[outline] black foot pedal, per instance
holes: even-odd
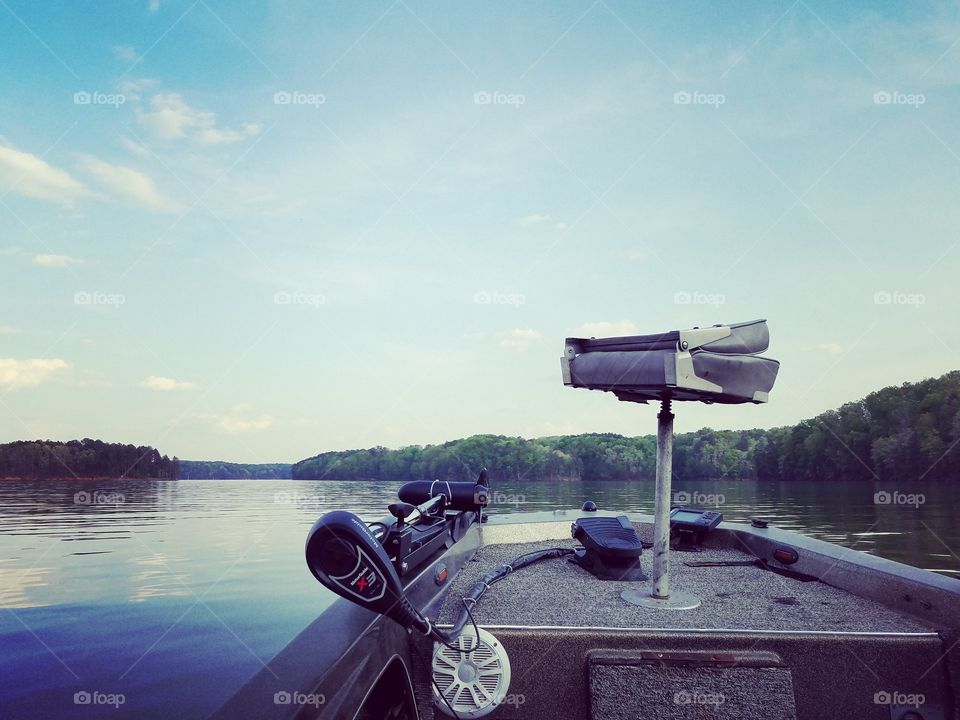
[[[642,581],[648,579],[641,568],[642,542],[634,527],[626,516],[613,517],[598,517],[580,518],[573,523],[571,530],[573,538],[577,540],[585,547],[581,550],[577,550],[571,561],[579,565],[601,580],[634,581]]]

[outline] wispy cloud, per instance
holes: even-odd
[[[36,386],[50,378],[55,372],[70,367],[67,362],[59,358],[19,360],[11,358],[0,358],[0,389],[7,391],[17,390]]]
[[[567,229],[567,224],[563,222],[554,221],[550,215],[537,213],[533,213],[519,218],[517,222],[522,227],[530,227],[551,225],[556,230],[561,231]]]
[[[138,206],[154,212],[171,213],[179,212],[180,207],[177,203],[163,196],[157,189],[152,179],[143,173],[125,166],[111,164],[85,154],[82,158],[82,165],[106,190],[129,201]]]
[[[637,327],[632,321],[626,320],[619,321],[602,321],[586,323],[582,325],[574,331],[576,335],[588,337],[623,336],[637,333]]]
[[[527,227],[538,225],[550,222],[550,216],[545,214],[535,213],[523,216],[518,219],[518,223],[520,226]]]
[[[136,113],[139,121],[158,139],[166,141],[182,139],[191,139],[201,144],[211,145],[232,143],[260,133],[261,127],[256,123],[246,123],[238,130],[217,127],[216,116],[213,112],[195,109],[186,103],[179,93],[159,93],[152,96],[149,110],[137,109]]]
[[[140,386],[150,390],[161,391],[189,391],[199,389],[199,386],[191,382],[181,381],[171,378],[160,376],[149,376],[140,383]]]
[[[113,49],[114,56],[119,60],[132,63],[139,60],[139,56],[133,47],[128,45],[123,45],[119,46],[114,46]]]
[[[78,199],[91,193],[67,172],[51,165],[41,158],[30,153],[21,151],[9,146],[0,145],[0,187],[26,197],[52,201],[71,208]]]
[[[0,336],[8,336],[17,335],[21,333],[20,329],[16,327],[8,325],[0,325]]]
[[[41,254],[34,257],[32,261],[34,265],[51,268],[61,268],[76,264],[80,264],[84,261],[80,259],[65,255],[47,254]]]
[[[499,345],[504,348],[514,350],[526,350],[540,342],[543,338],[541,333],[533,329],[515,328],[502,334],[500,338]]]
[[[275,421],[273,417],[268,415],[262,415],[258,417],[241,417],[233,415],[215,416],[215,427],[220,431],[233,434],[267,429],[271,427]]]

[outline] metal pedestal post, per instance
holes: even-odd
[[[642,607],[683,610],[697,608],[700,604],[700,599],[694,595],[670,590],[669,581],[670,517],[672,467],[673,419],[670,397],[664,397],[662,401],[658,419],[654,539],[653,548],[652,588],[648,591],[628,590],[621,593],[621,597],[631,603]]]

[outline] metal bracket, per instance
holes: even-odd
[[[690,389],[716,393],[722,393],[723,389],[721,386],[701,378],[696,375],[693,364],[691,354],[687,351],[678,351],[676,355],[676,387],[684,389]]]

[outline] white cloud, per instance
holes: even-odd
[[[195,390],[199,389],[195,383],[175,380],[175,379],[159,376],[149,376],[139,384],[140,386],[149,389],[159,391],[168,391]]]
[[[21,333],[20,329],[16,327],[7,325],[0,325],[0,336],[6,335],[8,336],[13,335],[17,335]]]
[[[518,224],[524,227],[529,227],[545,223],[551,220],[550,216],[544,214],[535,213],[518,218]]]
[[[126,137],[120,139],[121,144],[129,151],[141,157],[148,157],[150,153],[149,149],[139,142]]]
[[[0,358],[0,389],[11,391],[36,386],[48,379],[54,372],[70,367],[63,359],[40,359],[20,360],[9,358]]]
[[[114,46],[113,51],[114,55],[118,60],[126,62],[136,62],[140,59],[133,46],[123,45],[121,46]]]
[[[138,109],[136,113],[139,121],[150,130],[153,135],[162,140],[174,140],[188,138],[207,145],[232,143],[259,133],[261,129],[260,125],[253,123],[244,124],[240,130],[217,128],[215,113],[196,109],[188,105],[179,93],[159,93],[152,96],[149,111]]]
[[[626,320],[613,322],[605,321],[586,323],[575,330],[575,335],[586,337],[611,337],[635,334],[637,333],[637,328],[633,322]]]
[[[160,0],[148,0],[148,8],[150,12],[155,13],[159,11],[161,5]]]
[[[268,415],[263,415],[257,418],[247,418],[235,416],[215,416],[215,426],[220,430],[224,432],[233,434],[266,429],[272,426],[275,422],[273,417]]]
[[[540,342],[543,338],[542,334],[532,329],[515,328],[507,332],[502,334],[500,340],[499,345],[504,348],[515,350],[526,350]]]
[[[82,260],[65,255],[45,254],[34,256],[32,261],[34,265],[52,268],[62,268],[70,265],[83,263]]]
[[[0,145],[0,187],[30,198],[49,200],[70,208],[77,199],[90,194],[86,188],[65,171],[52,166],[38,156],[17,150],[8,146]]]
[[[133,202],[137,206],[156,212],[176,213],[180,208],[178,204],[162,196],[150,177],[129,167],[107,163],[91,156],[82,156],[83,167],[105,188],[115,194]]]
[[[207,422],[218,432],[230,434],[236,434],[265,430],[275,425],[275,418],[267,414],[253,415],[253,406],[245,402],[240,402],[233,405],[227,414],[211,414],[195,415],[197,419]]]
[[[118,85],[119,90],[126,100],[132,103],[137,102],[141,99],[141,93],[157,84],[156,79],[146,78],[139,78],[137,79],[130,79],[121,81]]]
[[[823,343],[816,346],[816,350],[828,354],[839,354],[843,352],[843,346],[837,343]]]

